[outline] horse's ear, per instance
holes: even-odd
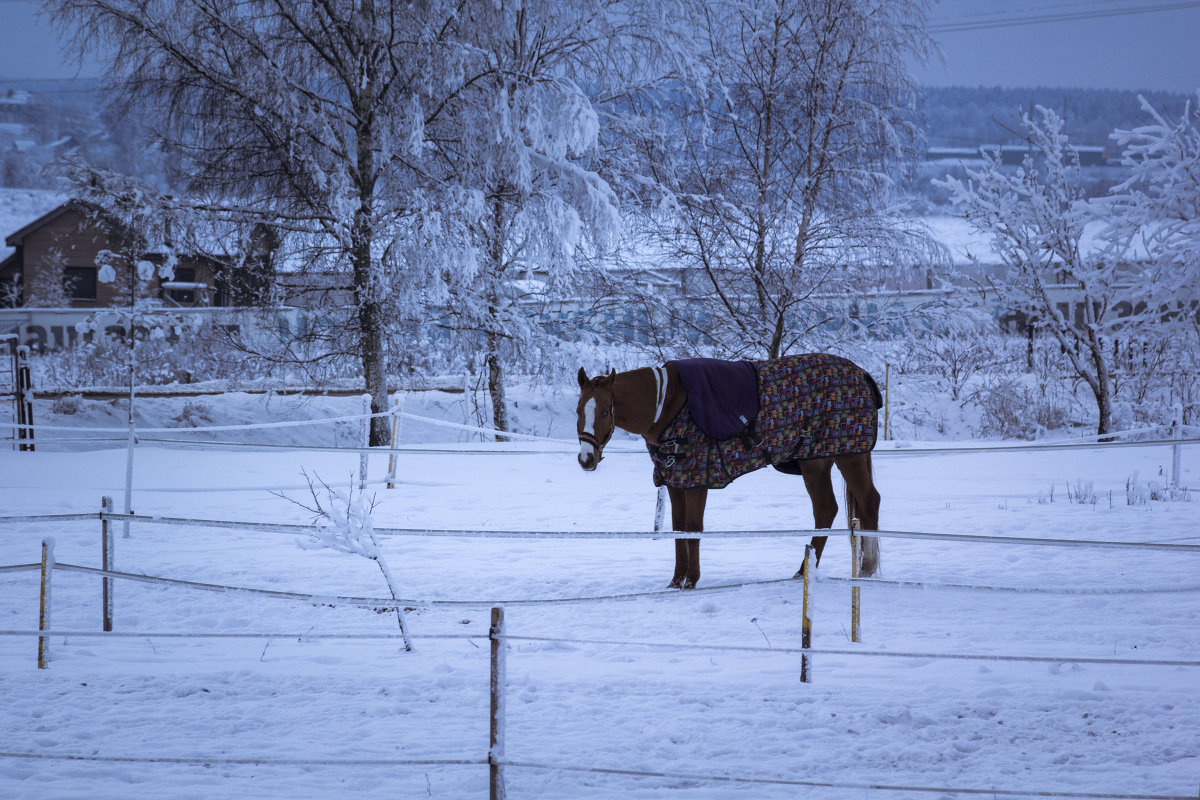
[[[577,377],[580,388],[584,388],[589,380],[583,367],[581,367],[578,372]]]

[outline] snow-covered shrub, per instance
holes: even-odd
[[[1139,481],[1139,471],[1134,471],[1126,480],[1126,495],[1127,505],[1146,505],[1153,501],[1172,501],[1191,502],[1190,491],[1186,488],[1172,488],[1166,480],[1155,480]]]
[[[1069,481],[1067,484],[1067,493],[1069,502],[1084,505],[1097,505],[1097,495],[1092,481],[1085,481],[1081,479],[1077,479],[1073,486]]]
[[[990,376],[969,398],[980,410],[978,435],[1006,438],[1033,439],[1047,431],[1065,427],[1071,423],[1070,399],[1056,384],[1039,381],[1036,389],[1032,389],[1022,380],[1006,375]]]
[[[138,386],[214,381],[239,382],[273,380],[281,384],[291,381],[316,386],[341,378],[344,371],[333,369],[318,373],[314,371],[297,377],[295,364],[244,353],[215,325],[207,323],[198,328],[166,332],[160,336],[143,336],[136,346],[134,378]],[[128,384],[128,342],[119,337],[99,332],[71,348],[31,355],[30,362],[34,384],[40,390],[62,389],[66,390],[90,387],[122,387]]]
[[[83,399],[81,395],[61,395],[53,400],[51,407],[52,413],[62,415],[73,415],[79,413],[83,405]]]
[[[183,427],[199,427],[211,425],[213,421],[211,409],[204,403],[198,401],[186,400],[180,413],[171,419],[172,425]]]
[[[368,498],[361,489],[355,494],[353,479],[345,492],[333,489],[318,476],[311,477],[302,469],[302,474],[307,481],[313,505],[309,505],[287,498],[313,514],[313,528],[307,539],[302,539],[297,543],[303,549],[328,549],[361,556],[375,562],[381,571],[393,600],[398,599],[397,584],[374,534],[373,525],[374,496]],[[411,650],[403,607],[396,607],[397,620],[407,649]],[[318,491],[318,482],[323,491]]]
[[[930,323],[929,330],[912,336],[906,341],[913,357],[909,369],[939,376],[939,387],[949,391],[951,400],[958,401],[966,383],[977,373],[1000,363],[1001,357],[996,347],[996,322],[975,308],[950,309],[950,313]]]

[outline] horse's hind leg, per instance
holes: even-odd
[[[831,474],[833,459],[825,458],[805,460],[800,463],[801,475],[803,479],[813,507],[814,527],[818,529],[831,528],[839,507],[832,486]],[[815,549],[815,558],[814,567],[818,564],[827,540],[826,536],[814,536],[811,543]],[[803,565],[795,576],[800,577],[803,573]]]
[[[675,489],[668,486],[668,492],[672,508],[672,530],[682,532],[703,532],[703,517],[706,503],[707,489],[702,488],[690,489]],[[700,576],[699,550],[700,540],[696,538],[675,538],[676,564],[674,574],[668,588],[692,589],[697,584]]]
[[[862,530],[869,531],[878,531],[880,496],[874,484],[871,454],[868,452],[851,456],[837,457],[836,463],[846,482],[848,506],[847,510],[848,520],[852,517],[858,517]],[[880,554],[878,537],[862,536],[863,554],[861,568],[862,577],[870,577],[878,571]]]

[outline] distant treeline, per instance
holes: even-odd
[[[0,122],[10,124],[0,130],[0,187],[46,187],[54,185],[45,168],[57,157],[72,154],[99,166],[147,176],[162,171],[161,158],[150,144],[147,120],[137,119],[138,115],[110,108],[94,80],[10,81],[0,84],[0,99],[11,99],[17,91],[29,91],[28,100],[18,105],[0,102]],[[1137,97],[1142,94],[1157,108],[1177,118],[1190,96],[1181,93],[1088,89],[969,87],[926,87],[923,108],[929,147],[976,147],[986,144],[1020,144],[1015,119],[1018,112],[1042,104],[1064,117],[1073,144],[1080,146],[1109,146],[1112,130],[1132,128],[1148,122]]]
[[[1047,107],[1063,118],[1072,143],[1078,146],[1107,146],[1111,144],[1109,137],[1114,129],[1130,129],[1147,123],[1148,119],[1139,102],[1139,94],[1160,111],[1178,118],[1190,98],[1195,106],[1196,95],[1158,91],[1143,92],[1105,89],[1022,88],[985,87],[927,87],[924,92],[928,142],[931,147],[974,147],[984,144],[1017,144],[1020,138],[1012,132],[1021,128],[1015,121],[1021,109],[1028,111],[1039,105]]]

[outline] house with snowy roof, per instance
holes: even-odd
[[[128,302],[126,287],[120,281],[103,282],[99,272],[115,255],[126,260],[161,265],[168,259],[168,247],[144,244],[141,236],[98,206],[71,198],[5,237],[7,253],[0,262],[0,305],[7,307],[32,306],[53,306],[82,309],[110,307]],[[147,291],[159,299],[165,307],[183,308],[255,305],[269,289],[267,276],[256,276],[253,270],[238,269],[235,281],[230,261],[211,254],[177,255],[173,276],[162,277],[156,269]]]

